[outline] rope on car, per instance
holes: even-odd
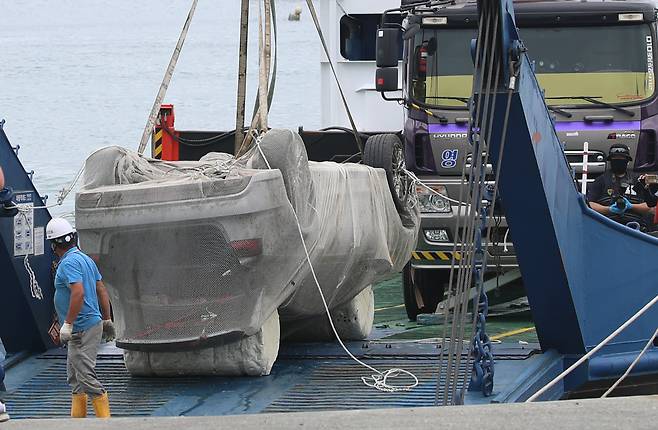
[[[383,392],[391,392],[409,391],[416,387],[419,383],[418,379],[412,372],[399,368],[393,368],[382,372],[360,360],[349,351],[339,335],[335,326],[325,297],[313,266],[303,233],[300,222],[294,207],[290,201],[288,201],[293,213],[301,242],[313,279],[319,293],[332,330],[337,340],[342,348],[350,358],[360,365],[368,369],[374,373],[368,377],[361,377],[362,381],[365,385],[376,389]],[[254,139],[256,146],[268,169],[273,170],[260,145],[263,135],[260,135]],[[412,379],[412,383],[405,385],[394,385],[389,380],[402,376],[406,376]]]
[[[405,174],[410,177],[414,185],[418,185],[426,189],[432,193],[441,197],[453,203],[459,204],[461,203],[459,200],[453,199],[444,194],[441,193],[433,189],[427,185],[422,182],[412,171],[405,170]]]

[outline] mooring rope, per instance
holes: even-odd
[[[651,345],[655,342],[655,340],[658,336],[658,327],[653,335],[649,339],[645,346],[628,368],[624,374],[600,397],[605,398],[612,393],[617,386],[630,374],[632,370],[646,352]]]
[[[607,337],[572,365],[526,400],[526,402],[532,402],[538,399],[542,395],[563,379],[602,348],[634,322],[653,306],[658,302],[658,295],[657,295],[643,307],[621,325]]]

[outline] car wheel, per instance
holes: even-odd
[[[406,168],[402,144],[399,138],[393,134],[378,134],[368,138],[365,145],[362,158],[363,163],[371,167],[380,168],[385,169],[388,184],[395,204],[398,211],[405,211],[407,207],[411,182],[405,172]]]
[[[434,313],[438,305],[443,299],[446,286],[449,281],[450,271],[438,269],[412,269],[408,262],[403,271],[403,293],[406,311],[408,318],[412,321],[417,320],[417,315],[424,314]]]

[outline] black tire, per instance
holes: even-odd
[[[362,158],[363,163],[371,167],[384,169],[386,171],[387,181],[396,207],[399,212],[407,210],[408,184],[407,177],[401,169],[405,168],[404,156],[402,144],[399,138],[394,134],[378,134],[368,138],[365,145]]]
[[[412,269],[410,263],[407,263],[403,271],[403,293],[406,312],[408,317],[411,321],[415,321],[418,314],[425,314],[434,313],[438,305],[443,299],[446,286],[449,281],[450,271],[441,269]],[[423,306],[419,306],[416,294],[417,290],[423,302]],[[412,277],[412,270],[414,271]]]

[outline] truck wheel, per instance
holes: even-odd
[[[417,315],[422,314],[434,313],[438,305],[443,299],[444,293],[446,286],[449,281],[450,271],[438,269],[412,269],[409,262],[403,269],[403,293],[406,311],[409,319],[414,322],[417,318]]]
[[[365,145],[362,158],[363,163],[371,167],[380,168],[385,170],[388,183],[396,208],[400,211],[406,211],[407,200],[409,195],[410,180],[405,173],[405,163],[401,140],[395,134],[378,134],[368,138]]]

